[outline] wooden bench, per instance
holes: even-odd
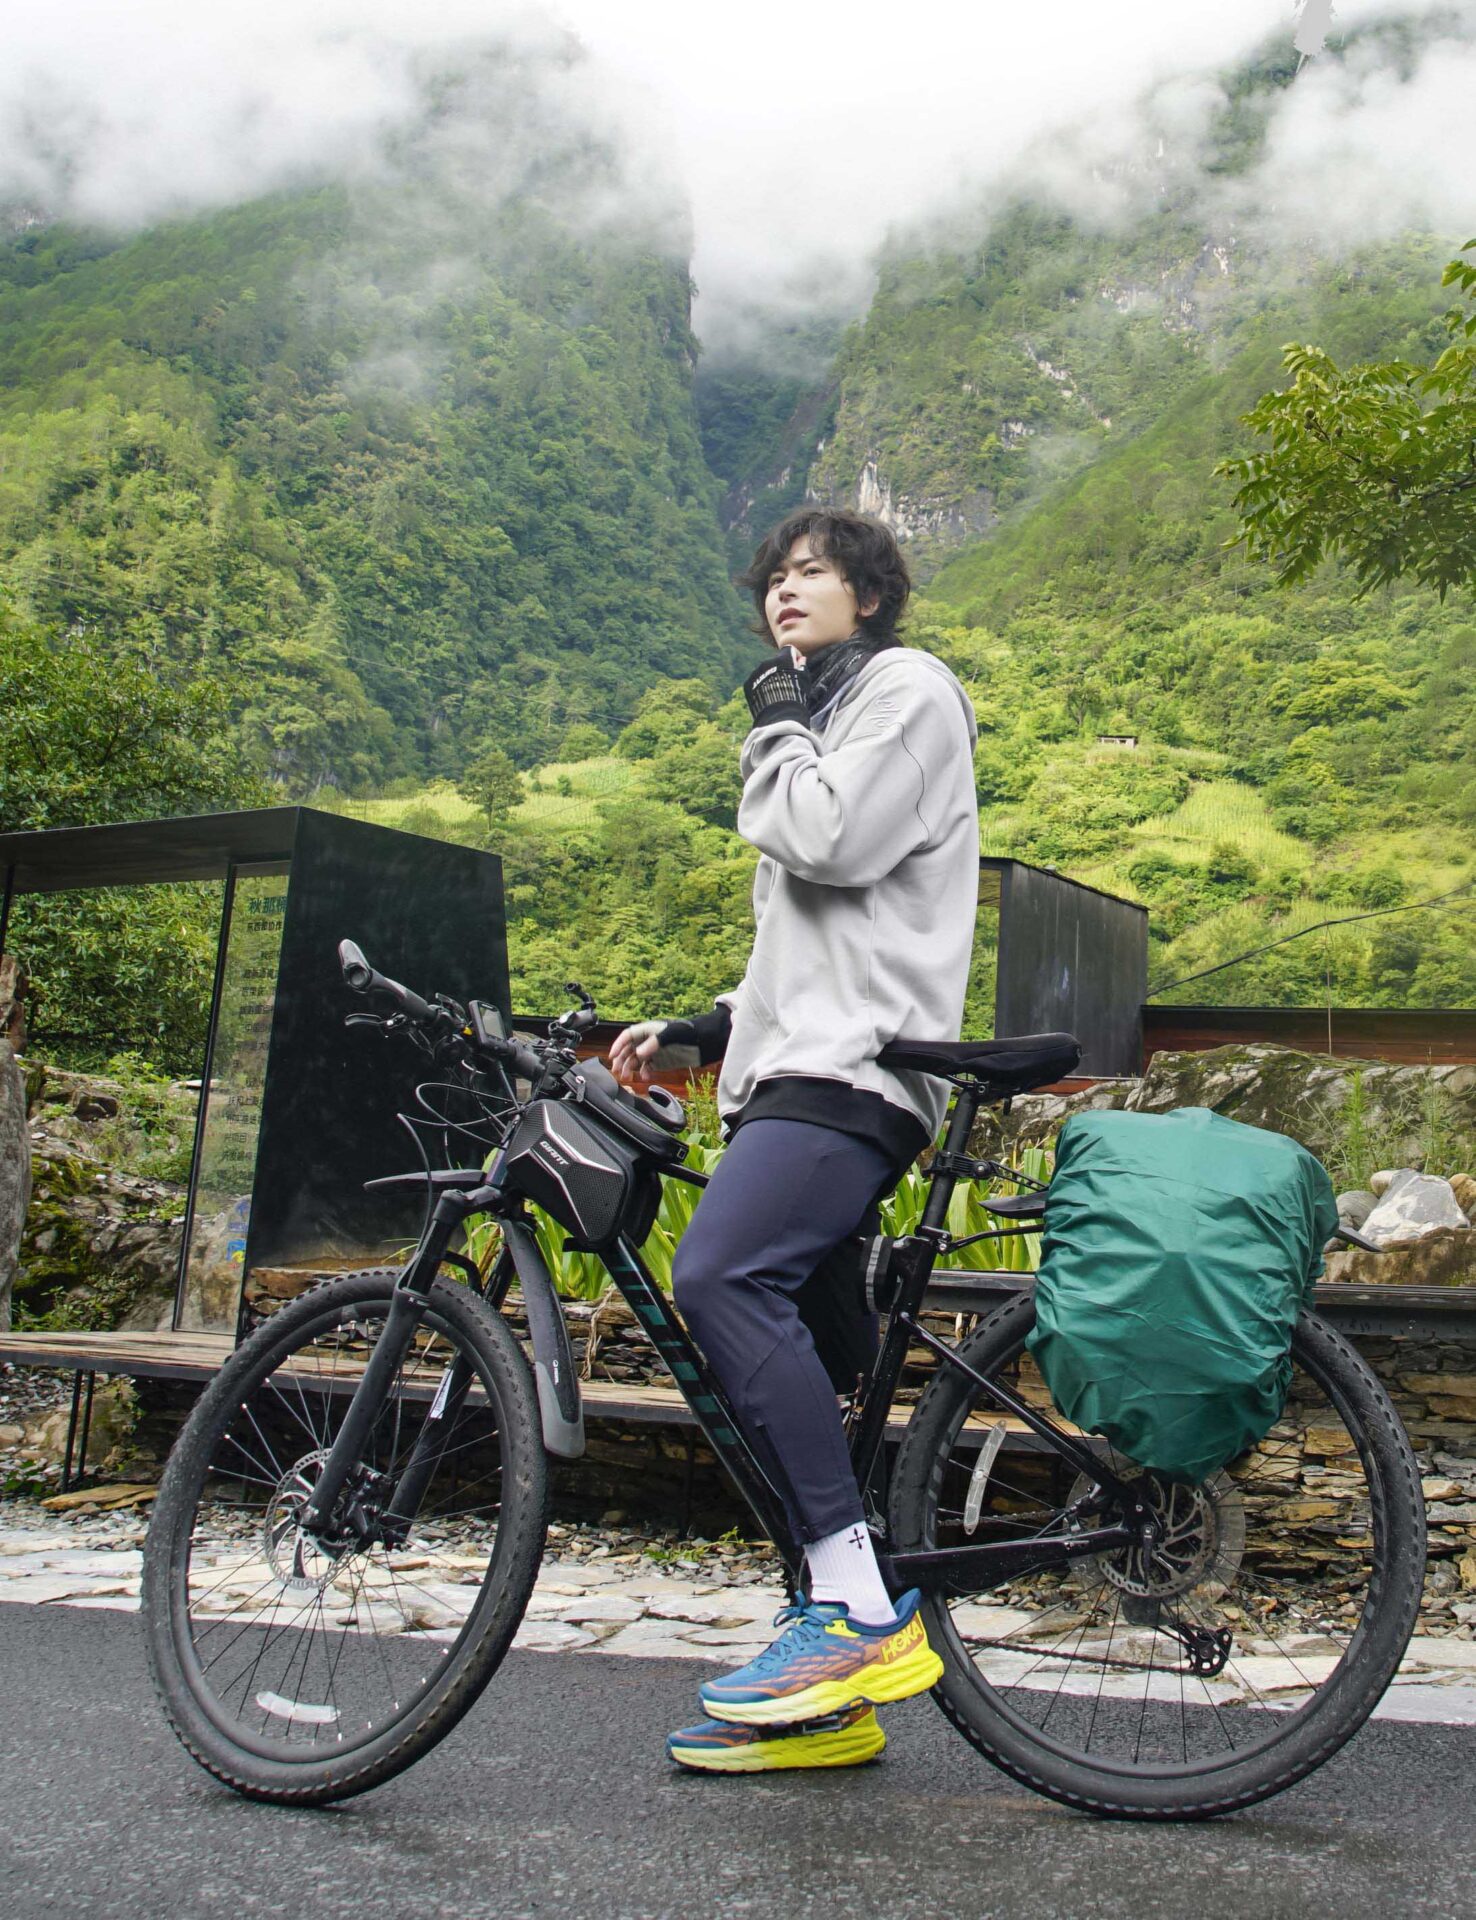
[[[233,1350],[234,1342],[225,1334],[178,1332],[61,1332],[0,1333],[0,1362],[73,1371],[74,1379],[61,1489],[66,1492],[84,1473],[95,1383],[98,1375],[206,1384]],[[1476,1288],[1359,1287],[1324,1283],[1316,1288],[1315,1308],[1348,1335],[1367,1337],[1422,1337],[1464,1341],[1476,1338]],[[696,1419],[676,1388],[592,1379],[581,1381],[586,1417],[592,1420],[696,1430]],[[1031,1276],[1006,1272],[966,1273],[956,1271],[936,1275],[925,1302],[929,1310],[959,1314],[989,1313],[1030,1283]],[[1033,1440],[1021,1422],[1003,1422],[1014,1445],[1030,1446]],[[889,1434],[899,1437],[911,1411],[903,1406],[889,1420]]]

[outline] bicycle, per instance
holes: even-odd
[[[774,1490],[640,1252],[664,1178],[706,1183],[683,1163],[682,1104],[667,1094],[632,1095],[576,1047],[597,1016],[587,994],[535,1044],[511,1037],[487,1004],[424,999],[381,975],[346,941],[339,949],[346,983],[393,1009],[348,1017],[413,1039],[447,1075],[428,1105],[445,1137],[491,1143],[486,1165],[420,1169],[428,1215],[407,1263],[338,1277],[284,1306],[247,1338],[201,1397],[168,1459],[147,1540],[142,1593],[150,1661],[164,1711],[194,1759],[242,1795],[300,1805],[340,1800],[391,1779],[456,1726],[497,1670],[527,1606],[545,1540],[548,1454],[575,1458],[583,1447],[581,1399],[565,1324],[527,1205],[544,1206],[603,1262],[797,1587],[803,1561]],[[845,1414],[852,1455],[891,1590],[923,1587],[928,1633],[945,1666],[934,1696],[955,1727],[987,1758],[1025,1785],[1078,1809],[1130,1818],[1201,1818],[1248,1806],[1308,1775],[1360,1727],[1392,1679],[1417,1619],[1424,1560],[1424,1510],[1414,1453],[1387,1393],[1347,1342],[1309,1312],[1295,1328],[1293,1383],[1283,1418],[1260,1445],[1205,1485],[1182,1487],[1143,1470],[1064,1422],[1023,1351],[1035,1308],[1025,1292],[952,1345],[923,1325],[920,1308],[937,1261],[959,1245],[944,1223],[958,1181],[1006,1179],[1028,1190],[989,1201],[1007,1233],[1039,1228],[1045,1189],[969,1151],[977,1111],[1059,1078],[1079,1057],[1070,1035],[973,1043],[892,1043],[883,1062],[944,1077],[955,1092],[922,1219],[910,1236],[858,1246],[857,1283],[885,1323],[875,1360]],[[937,1365],[888,1464],[887,1418],[909,1349],[921,1345]],[[500,1227],[497,1257],[479,1266],[452,1243],[473,1215]],[[499,1310],[517,1278],[534,1351],[531,1369]],[[430,1578],[436,1553],[461,1584]],[[459,1120],[441,1095],[460,1088]]]

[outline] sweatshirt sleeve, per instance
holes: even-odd
[[[860,692],[865,704],[843,746],[822,755],[815,735],[798,722],[780,722],[751,732],[741,755],[744,783],[737,824],[741,835],[797,878],[833,886],[873,885],[929,840],[927,771],[957,752],[959,721],[935,688],[880,671]]]

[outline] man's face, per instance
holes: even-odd
[[[792,648],[804,657],[850,636],[856,631],[859,618],[874,609],[874,602],[862,609],[853,590],[829,559],[814,552],[807,537],[801,537],[791,548],[786,559],[769,577],[764,610],[770,631],[779,646]]]

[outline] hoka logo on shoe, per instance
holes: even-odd
[[[882,1657],[885,1661],[891,1661],[906,1656],[926,1640],[923,1625],[919,1619],[915,1618],[907,1627],[886,1641]]]

